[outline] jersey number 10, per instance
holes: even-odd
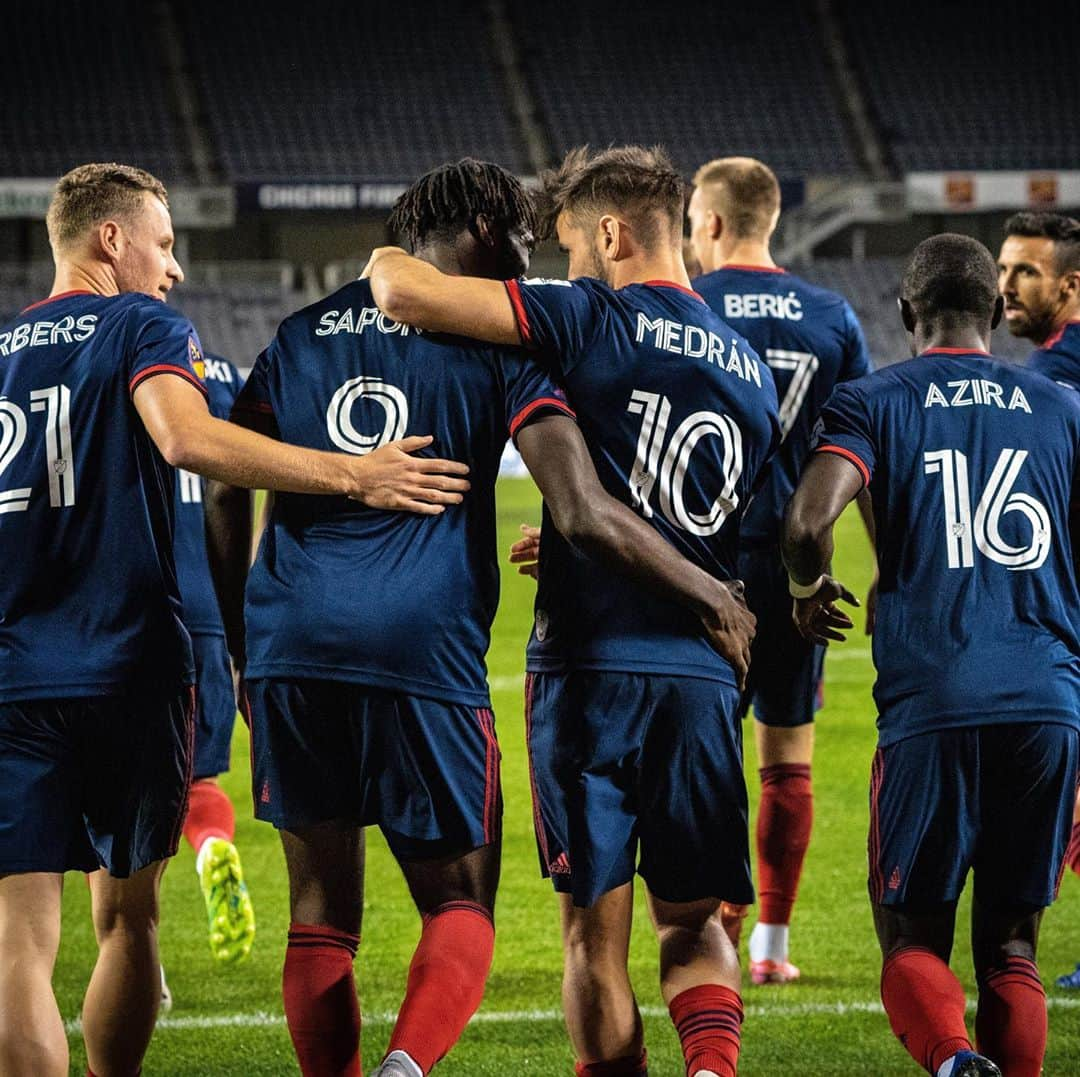
[[[650,502],[655,488],[659,484],[659,504],[662,515],[673,525],[694,535],[706,537],[717,533],[727,517],[739,504],[736,486],[744,465],[741,430],[730,417],[713,412],[701,411],[691,414],[676,427],[664,448],[670,422],[671,405],[667,396],[634,390],[626,411],[642,416],[635,461],[628,480],[633,504],[647,520],[654,515]],[[691,512],[684,502],[683,489],[691,457],[699,441],[708,434],[722,439],[722,463],[723,479],[720,493],[704,514]]]
[[[1045,505],[1028,494],[1014,491],[1013,487],[1028,455],[1026,450],[1002,449],[981,497],[972,512],[967,455],[957,450],[946,449],[924,452],[925,474],[940,474],[944,500],[947,556],[949,569],[974,567],[974,548],[978,549],[987,558],[1014,571],[1038,569],[1046,560],[1052,540],[1051,520]],[[1000,534],[1001,517],[1011,512],[1020,512],[1032,527],[1032,542],[1027,547],[1015,547],[1006,542]]]
[[[71,435],[71,393],[65,385],[59,385],[32,391],[29,395],[31,413],[46,412],[45,440],[51,507],[70,507],[75,501],[75,479]],[[27,416],[23,409],[7,398],[0,398],[0,477],[12,463],[23,447],[27,436]],[[32,486],[0,491],[0,514],[28,510]]]

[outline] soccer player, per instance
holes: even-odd
[[[182,626],[172,540],[174,466],[232,483],[355,496],[376,504],[437,514],[463,496],[465,465],[408,456],[431,439],[407,440],[368,457],[312,452],[265,439],[211,417],[193,362],[203,358],[193,326],[163,302],[182,274],[176,259],[165,188],[140,168],[93,163],[71,170],[57,185],[46,219],[57,270],[52,293],[0,329],[0,762],[0,1073],[55,1075],[68,1073],[67,1037],[50,982],[59,940],[63,871],[89,871],[99,954],[82,1007],[82,1026],[91,1071],[136,1074],[152,1031],[162,991],[156,939],[159,882],[165,860],[176,852],[191,773],[193,661],[189,637]]]
[[[535,627],[528,651],[526,713],[540,863],[560,895],[565,955],[564,1009],[580,1075],[644,1074],[646,1059],[641,1021],[626,967],[637,853],[659,939],[662,992],[679,1034],[689,1075],[734,1074],[742,1019],[738,957],[721,925],[721,904],[751,902],[745,785],[737,707],[743,672],[710,646],[694,616],[670,601],[658,600],[602,566],[560,535],[548,503],[543,518]],[[564,383],[605,489],[637,512],[688,559],[719,579],[735,580],[737,523],[759,468],[780,442],[776,398],[770,373],[750,347],[690,289],[682,258],[683,182],[662,151],[623,146],[595,155],[575,150],[544,184],[560,243],[569,253],[569,280],[481,280],[449,276],[396,250],[377,251],[369,265],[375,299],[392,316],[432,331],[466,333],[500,344],[523,344]]]
[[[1080,602],[1070,545],[1070,514],[1080,476],[1080,397],[1031,371],[1004,364],[987,353],[990,335],[1002,312],[991,254],[971,238],[946,233],[919,244],[904,277],[900,311],[918,357],[837,387],[822,413],[822,433],[788,510],[783,545],[799,629],[813,641],[839,640],[851,623],[834,602],[852,598],[829,573],[834,520],[866,484],[872,490],[880,574],[877,620],[873,637],[879,734],[870,791],[869,890],[883,956],[882,998],[894,1032],[921,1067],[940,1077],[980,1074],[1038,1077],[1048,1035],[1046,1001],[1035,960],[1041,912],[1055,897],[1069,835],[1077,778],[1080,671]],[[966,1027],[964,989],[948,967],[958,899],[970,868],[973,872],[972,950],[979,991],[975,1056]]]
[[[1006,220],[1005,237],[998,258],[998,287],[1005,301],[1004,318],[1010,334],[1030,340],[1036,348],[1027,359],[1026,366],[1080,391],[1080,221],[1054,213],[1020,212]],[[1074,873],[1080,876],[1080,794],[1079,790],[1073,814],[1073,829],[1065,860]],[[1080,990],[1080,962],[1074,971],[1056,978],[1057,987]]]
[[[251,495],[248,490],[203,480],[189,471],[178,474],[175,504],[175,559],[183,607],[182,620],[191,637],[195,663],[196,700],[193,779],[183,833],[196,855],[196,869],[207,910],[210,947],[215,959],[226,964],[243,960],[250,954],[255,932],[254,912],[235,844],[235,814],[232,803],[215,778],[229,769],[231,740],[237,703],[222,619],[210,572],[208,556],[228,556],[228,543],[237,541],[245,552],[251,545]],[[206,386],[210,414],[227,421],[241,386],[241,376],[230,360],[208,353],[193,365]],[[220,518],[240,520],[235,536],[214,523]],[[223,501],[236,501],[236,510],[217,504]]]
[[[233,413],[238,420],[314,445],[337,444],[359,453],[419,421],[437,431],[439,447],[469,459],[473,488],[467,503],[428,527],[340,502],[279,496],[247,589],[247,640],[237,664],[244,666],[252,716],[256,813],[280,828],[289,872],[292,920],[283,978],[286,1017],[303,1073],[359,1073],[359,1018],[352,966],[358,942],[363,892],[361,827],[378,822],[401,866],[424,924],[381,1075],[425,1075],[452,1046],[481,1000],[494,944],[493,911],[500,859],[499,756],[484,667],[498,584],[493,491],[499,459],[509,431],[547,501],[553,520],[573,546],[652,584],[697,610],[712,627],[712,640],[745,664],[752,622],[744,606],[719,580],[684,560],[653,529],[604,492],[562,392],[520,352],[419,330],[378,310],[368,280],[357,281],[286,320],[254,369]],[[433,273],[484,275],[505,296],[501,280],[525,271],[535,228],[533,205],[519,182],[497,165],[467,159],[424,175],[399,201],[390,220]],[[242,575],[223,580],[227,624],[242,600]]]
[[[814,286],[776,266],[769,249],[780,211],[780,188],[774,173],[762,162],[744,156],[713,160],[698,169],[688,209],[690,240],[703,270],[692,286],[728,325],[743,334],[771,369],[779,401],[783,443],[741,523],[738,576],[745,582],[747,603],[758,619],[744,708],[753,703],[762,795],[756,822],[757,886],[761,909],[748,943],[752,983],[789,983],[801,974],[789,959],[789,925],[812,828],[813,804],[811,781],[815,713],[823,671],[824,647],[803,640],[793,626],[786,573],[778,550],[783,511],[797,483],[818,414],[836,383],[866,375],[871,368],[865,340],[853,310],[843,297]]]

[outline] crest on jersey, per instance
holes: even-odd
[[[188,342],[189,357],[197,375],[201,380],[205,380],[206,375],[204,358],[198,342],[193,335],[189,335]]]

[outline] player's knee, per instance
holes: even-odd
[[[575,921],[564,927],[564,955],[566,968],[578,974],[585,970],[591,978],[599,980],[616,973],[625,974],[625,950],[623,944],[608,932],[597,930],[595,926],[585,921]]]

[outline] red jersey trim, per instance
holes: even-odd
[[[133,394],[137,387],[149,378],[161,374],[173,374],[183,378],[198,388],[205,397],[209,398],[208,392],[204,384],[191,372],[182,367],[170,364],[157,364],[140,370],[129,382],[129,393]]]
[[[75,289],[56,294],[37,301],[24,308],[20,313],[25,313],[42,306],[55,301],[66,298],[79,295],[95,295],[99,294],[85,289]]]
[[[731,269],[744,271],[764,273],[784,274],[788,272],[784,267],[755,265],[739,263],[726,263],[717,268],[722,269]]]
[[[673,288],[693,297],[703,303],[707,303],[702,296],[692,289],[675,282],[661,279],[655,279],[642,282],[644,285],[654,287],[664,287]]]
[[[1043,349],[1050,349],[1060,342],[1066,331],[1070,326],[1076,325],[1080,325],[1080,319],[1073,319],[1064,323],[1047,338],[1040,347]]]
[[[504,282],[509,297],[511,302],[520,335],[524,344],[532,344],[532,334],[525,306],[521,295],[519,283],[515,278]]]
[[[946,354],[957,355],[972,354],[987,357],[991,357],[991,353],[979,349],[946,347],[938,347],[929,349],[920,354],[920,357],[928,355],[939,354]]]
[[[852,463],[859,471],[863,479],[864,486],[870,485],[871,475],[870,470],[864,462],[853,452],[843,447],[832,445],[824,445],[818,448],[816,452],[832,453],[840,456]]]
[[[509,425],[509,435],[513,438],[528,417],[540,408],[551,408],[576,419],[576,415],[566,402],[555,397],[535,399],[519,411],[512,419]]]

